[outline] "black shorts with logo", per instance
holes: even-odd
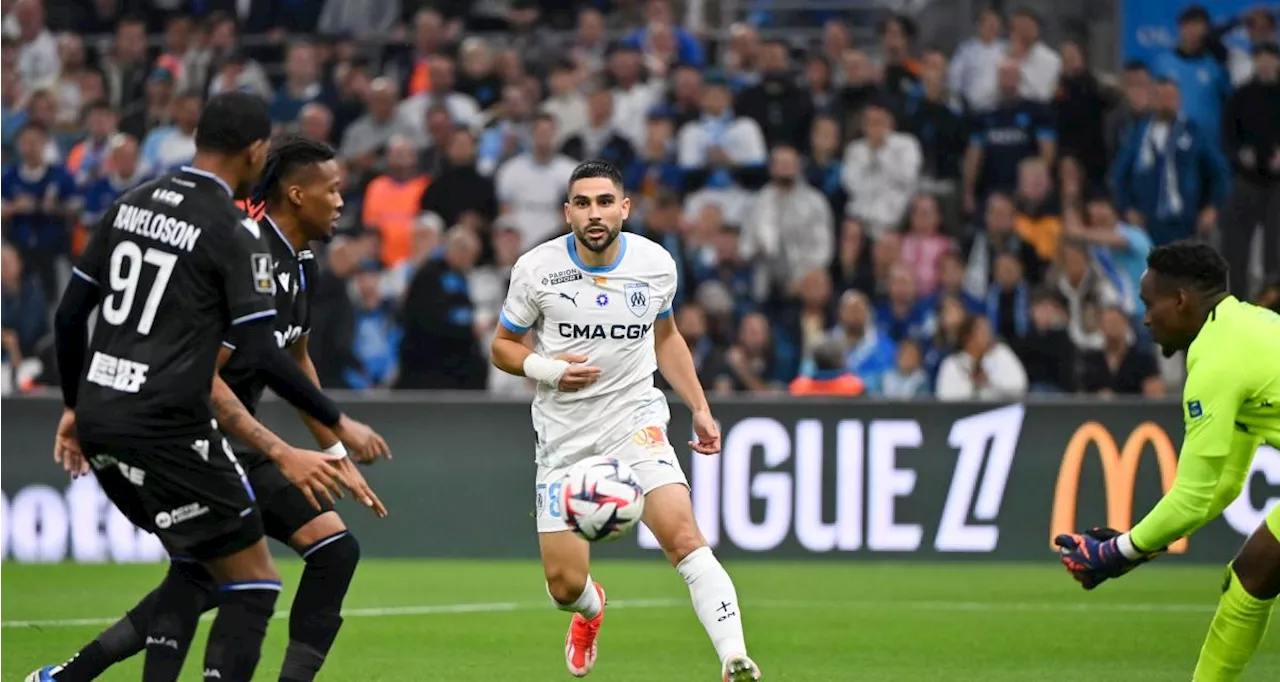
[[[261,511],[266,535],[285,544],[289,544],[289,539],[301,528],[322,514],[334,508],[323,499],[317,498],[323,509],[318,511],[307,499],[302,492],[287,479],[276,464],[266,456],[256,451],[237,447],[236,456],[245,470]]]
[[[251,546],[264,536],[263,522],[247,482],[220,433],[211,427],[206,437],[166,440],[114,439],[99,441],[82,438],[82,449],[105,493],[127,518],[138,527],[156,534],[170,553],[205,560],[227,556]]]

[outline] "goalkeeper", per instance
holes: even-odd
[[[1227,293],[1227,263],[1207,244],[1179,242],[1153,249],[1139,291],[1146,308],[1145,321],[1166,357],[1185,349],[1188,370],[1183,402],[1185,434],[1175,482],[1168,494],[1128,533],[1096,528],[1081,534],[1055,537],[1064,565],[1087,590],[1108,579],[1120,576],[1162,553],[1171,542],[1190,535],[1218,515],[1242,493],[1255,451],[1264,442],[1280,448],[1280,314],[1242,302]],[[1280,587],[1280,507],[1274,508],[1229,564],[1223,591],[1195,670],[1193,682],[1219,682],[1237,680],[1263,639]]]

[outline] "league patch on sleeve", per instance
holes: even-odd
[[[273,268],[272,260],[270,254],[259,253],[251,254],[251,269],[254,281],[255,290],[260,293],[270,294],[274,293]]]
[[[1188,417],[1191,419],[1200,419],[1203,415],[1203,409],[1199,400],[1191,400],[1186,403]]]

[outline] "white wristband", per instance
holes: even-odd
[[[523,362],[523,369],[526,376],[552,388],[557,388],[561,378],[569,366],[567,361],[546,358],[535,353],[531,353]]]
[[[333,445],[323,450],[326,454],[335,455],[342,457],[347,457],[348,453],[344,445],[340,440]]]
[[[1147,555],[1139,550],[1133,543],[1129,533],[1124,533],[1117,538],[1117,547],[1122,555],[1126,558],[1132,560],[1142,559]]]

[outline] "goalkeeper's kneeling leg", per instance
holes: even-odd
[[[1267,522],[1253,534],[1227,569],[1222,595],[1208,634],[1202,648],[1193,679],[1197,682],[1228,682],[1238,679],[1265,636],[1273,607],[1280,592],[1280,506],[1268,515]]]

